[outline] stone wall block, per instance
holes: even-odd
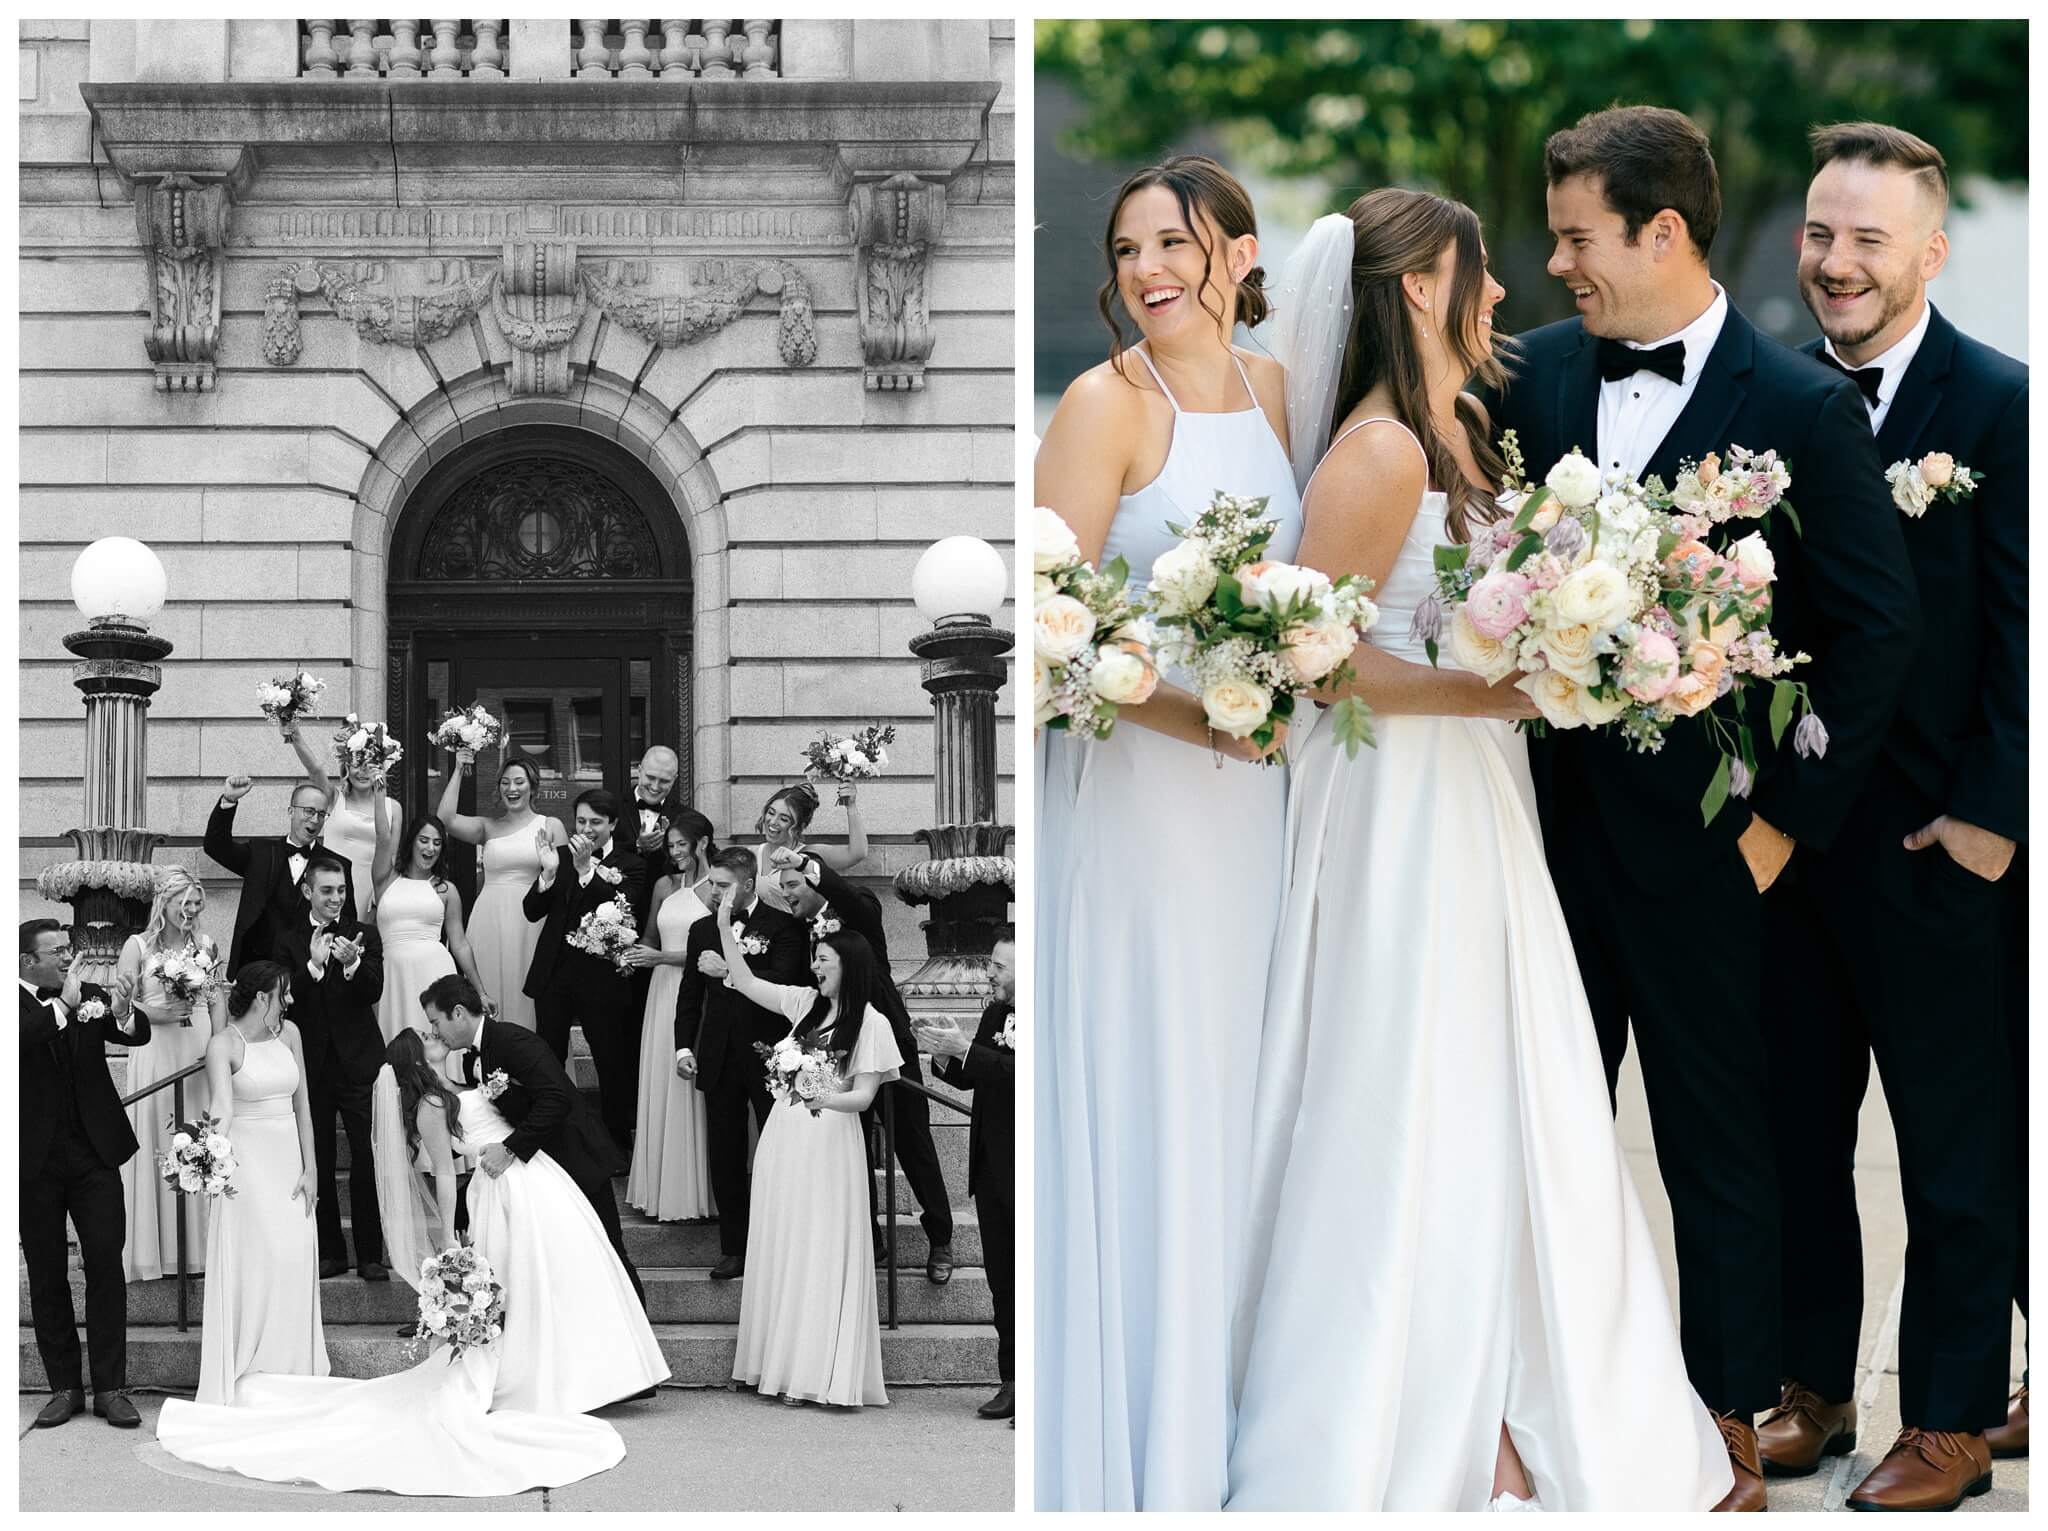
[[[19,480],[24,485],[103,484],[107,482],[107,435],[103,432],[75,431],[21,431],[17,435]]]
[[[726,505],[729,530],[735,543],[811,541],[838,542],[872,540],[877,534],[877,493],[867,486],[851,485],[836,489],[768,488],[729,498]]]
[[[777,715],[787,718],[834,720],[858,718],[929,715],[930,701],[918,682],[919,665],[907,654],[902,660],[867,663],[788,663],[784,665],[785,705]]]
[[[785,714],[785,667],[779,663],[742,663],[732,665],[725,670],[728,693],[729,715],[735,719],[745,718],[780,717]]]
[[[73,546],[113,535],[129,536],[151,543],[198,541],[202,534],[202,490],[167,490],[76,488],[45,488],[22,490],[19,499],[19,537],[22,543],[57,542]]]
[[[142,20],[135,22],[137,80],[160,83],[214,83],[226,80],[230,54],[228,34],[229,23],[224,20]]]
[[[813,659],[836,656],[851,658],[878,657],[881,653],[878,616],[872,604],[744,603],[731,608],[729,629],[734,656],[745,658]]]
[[[193,658],[275,660],[283,648],[338,654],[349,653],[352,646],[352,626],[347,608],[337,604],[299,603],[282,612],[277,605],[216,602],[202,608],[202,637]]]
[[[785,594],[784,567],[785,549],[743,546],[732,549],[728,560],[729,596],[735,600],[780,598]]]
[[[1015,500],[1010,488],[996,485],[942,486],[904,485],[877,490],[877,535],[884,540],[927,543],[949,535],[974,535],[1003,547],[1013,541],[1015,526]]]
[[[88,623],[68,597],[70,564],[77,557],[77,547],[64,551],[61,563],[64,573],[61,585],[52,586],[47,581],[33,587],[24,582],[19,610],[19,651],[24,659],[71,659],[61,642],[66,635],[84,629]],[[151,624],[151,631],[172,641],[180,652],[197,652],[201,631],[201,606],[169,603]],[[65,599],[50,599],[55,591],[66,592]],[[38,559],[37,568],[46,570],[50,565]]]
[[[210,486],[202,491],[203,536],[210,542],[343,542],[352,537],[355,506],[345,494],[311,488],[248,489]]]
[[[772,451],[770,434],[764,431],[751,431],[740,435],[730,436],[705,458],[719,485],[727,494],[770,481],[772,474]]]
[[[782,594],[793,600],[866,600],[899,598],[908,593],[913,569],[924,549],[914,546],[811,547],[798,545],[780,550]]]
[[[803,431],[776,430],[769,435],[773,482],[778,485],[926,483],[967,481],[973,476],[974,443],[969,432],[960,430],[909,430]]]
[[[301,545],[297,551],[297,594],[300,601],[347,600],[352,597],[351,563],[353,556],[349,549],[335,545]]]
[[[297,78],[300,64],[299,27],[295,20],[277,19],[242,19],[228,21],[229,77],[237,81],[285,81]]]
[[[353,494],[357,491],[371,458],[368,450],[356,442],[332,432],[313,432],[307,439],[307,482]]]

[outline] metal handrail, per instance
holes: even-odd
[[[172,1121],[183,1120],[183,1080],[207,1068],[203,1058],[120,1099],[124,1108],[167,1087],[173,1091]],[[186,1226],[182,1197],[176,1217],[176,1256],[178,1289],[177,1332],[188,1332],[189,1264]]]
[[[881,1095],[881,1115],[884,1146],[886,1249],[887,1327],[891,1331],[899,1329],[897,1287],[897,1252],[895,1120],[891,1087],[900,1088],[923,1096],[972,1120],[974,1107],[942,1095],[916,1081],[898,1078],[887,1083]]]

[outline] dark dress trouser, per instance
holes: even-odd
[[[56,1121],[45,1162],[35,1175],[20,1178],[19,1234],[29,1279],[34,1330],[43,1365],[52,1391],[74,1391],[83,1388],[80,1347],[68,1276],[67,1215],[77,1232],[86,1287],[86,1324],[92,1389],[96,1396],[126,1387],[126,1296],[122,1257],[126,1234],[124,1192],[118,1168],[107,1166],[95,1152],[73,1116],[67,1113]],[[71,1097],[60,1097],[60,1109]]]

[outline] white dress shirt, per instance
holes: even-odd
[[[1692,397],[1707,358],[1717,342],[1729,309],[1725,291],[1715,282],[1715,299],[1696,319],[1676,333],[1651,343],[1620,342],[1632,349],[1648,350],[1677,341],[1685,347],[1683,380],[1677,384],[1656,373],[1642,372],[1600,383],[1597,417],[1598,465],[1603,473],[1619,471],[1638,479]]]
[[[1931,317],[1931,307],[1923,299],[1921,313],[1913,328],[1898,342],[1878,357],[1856,368],[1840,357],[1831,340],[1823,339],[1824,352],[1847,370],[1857,371],[1875,367],[1882,368],[1884,374],[1879,384],[1875,402],[1865,400],[1869,408],[1871,429],[1874,436],[1880,430],[1901,385],[1905,373],[1925,338]]]

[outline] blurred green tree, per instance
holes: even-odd
[[[1609,104],[1656,103],[1687,112],[1711,136],[1722,183],[1725,218],[1712,255],[1718,271],[1740,273],[1769,212],[1799,194],[1808,176],[1807,128],[1816,123],[1872,117],[1916,132],[1941,148],[1955,177],[2026,178],[2027,23],[2023,21],[1233,21],[1050,20],[1037,23],[1036,68],[1071,84],[1087,107],[1064,147],[1090,157],[1148,156],[1185,135],[1189,123],[1211,124],[1248,171],[1275,177],[1312,177],[1331,185],[1330,208],[1339,210],[1360,191],[1390,182],[1422,186],[1468,201],[1483,215],[1502,275],[1535,277],[1547,252],[1541,150],[1547,134]]]

